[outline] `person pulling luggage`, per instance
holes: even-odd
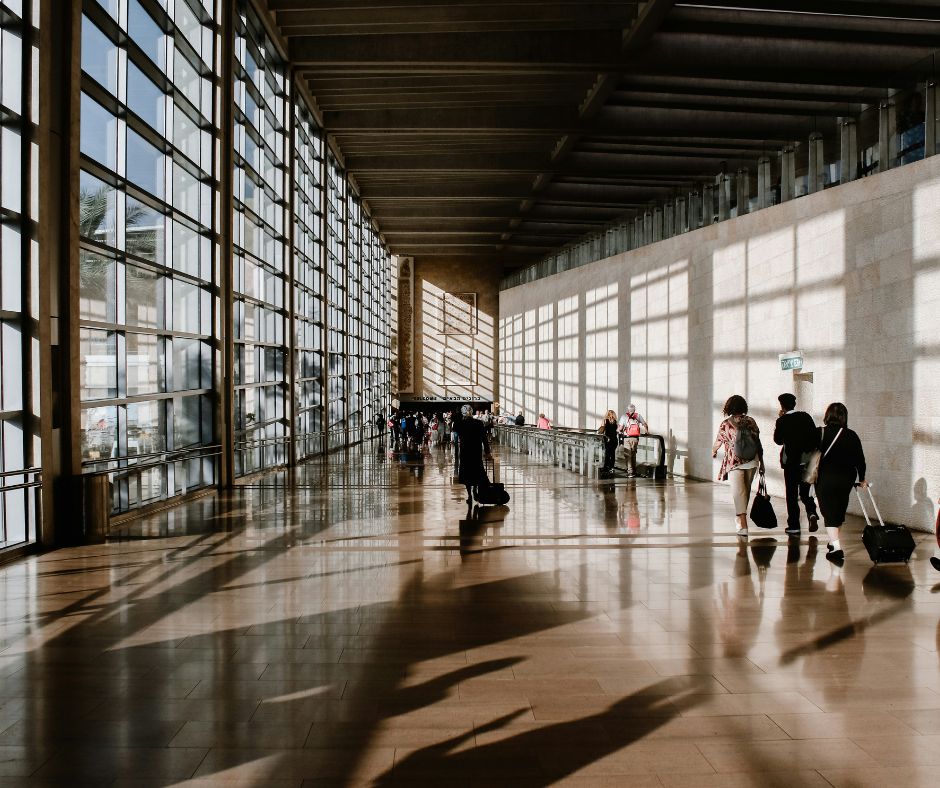
[[[862,490],[867,488],[865,457],[859,435],[847,427],[848,411],[844,403],[836,402],[829,405],[824,416],[820,447],[822,453],[815,488],[829,540],[826,559],[840,567],[844,562],[844,551],[841,544],[840,529],[844,522],[850,495],[856,483]]]
[[[631,403],[626,411],[619,421],[618,425],[627,454],[628,479],[636,476],[636,460],[639,438],[644,432],[649,433],[648,424],[638,412],[635,405]]]

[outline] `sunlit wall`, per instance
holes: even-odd
[[[876,493],[889,519],[932,528],[940,486],[940,408],[936,394],[940,371],[940,232],[936,218],[940,204],[940,159],[933,158],[537,281],[501,292],[498,333],[501,401],[508,410],[523,410],[529,420],[542,411],[560,426],[594,427],[608,406],[622,412],[631,401],[666,440],[674,472],[711,480],[718,469],[709,452],[726,397],[737,392],[745,396],[761,427],[769,459],[771,492],[782,493],[782,477],[772,436],[778,394],[790,390],[819,422],[829,402],[844,401],[864,444]],[[806,363],[803,373],[782,372],[777,354],[802,349]]]

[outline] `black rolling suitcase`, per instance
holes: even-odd
[[[510,495],[506,491],[502,483],[490,481],[488,473],[486,483],[479,486],[475,497],[478,503],[484,505],[504,505],[508,503],[510,499]],[[492,461],[493,477],[498,479],[498,470],[495,461]]]
[[[873,525],[858,487],[855,488],[862,512],[866,522],[866,526],[863,532],[862,540],[871,559],[875,564],[897,562],[908,562],[915,548],[915,542],[909,530],[904,525],[885,525],[874,498],[870,486],[868,490],[869,499],[880,524]]]

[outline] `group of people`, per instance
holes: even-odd
[[[598,429],[598,433],[603,436],[605,453],[604,463],[601,472],[602,477],[609,475],[613,472],[616,456],[616,451],[619,445],[623,445],[626,451],[627,458],[628,478],[636,477],[636,463],[637,449],[641,435],[649,432],[648,424],[639,413],[635,405],[631,403],[619,420],[614,410],[608,410],[604,419]]]
[[[854,486],[867,487],[865,458],[860,438],[848,425],[848,410],[842,402],[831,403],[826,410],[820,428],[810,414],[797,410],[797,398],[789,392],[778,397],[780,407],[774,430],[774,443],[780,446],[780,462],[784,473],[788,536],[798,538],[801,533],[800,501],[805,508],[810,532],[817,532],[821,512],[828,536],[827,559],[840,566],[844,561],[840,530],[845,520],[849,498]],[[742,395],[732,395],[722,408],[725,418],[719,427],[712,451],[713,457],[724,451],[717,479],[729,482],[735,508],[737,536],[746,537],[748,507],[754,476],[765,472],[764,454],[757,422],[748,415],[748,404]],[[819,504],[818,509],[813,494],[813,488]]]

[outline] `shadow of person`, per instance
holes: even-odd
[[[473,735],[490,734],[507,726],[519,713],[513,712],[478,727],[473,734],[467,732],[418,750],[403,758],[374,782],[378,786],[408,786],[457,777],[461,783],[484,785],[496,775],[509,778],[514,786],[533,788],[551,785],[603,758],[641,740],[697,703],[701,697],[692,688],[675,693],[675,680],[667,679],[617,701],[601,712],[578,719],[524,728],[517,734],[509,727],[506,737],[467,749],[457,750]]]
[[[913,489],[914,501],[912,505],[909,523],[911,527],[924,530],[933,530],[935,526],[935,518],[936,514],[933,502],[928,493],[928,487],[926,479],[922,477],[915,482]]]
[[[498,529],[503,523],[509,511],[509,506],[501,505],[489,507],[470,505],[467,510],[466,517],[458,522],[459,536],[459,551],[462,559],[474,554],[483,552],[488,549],[499,549]],[[487,530],[492,527],[495,535],[490,545],[485,548],[483,543]]]

